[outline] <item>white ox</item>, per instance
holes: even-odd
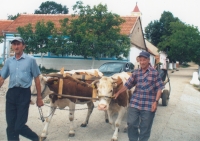
[[[97,93],[99,100],[98,109],[101,110],[107,111],[109,122],[114,130],[115,130],[111,140],[113,141],[117,141],[118,137],[118,133],[119,127],[123,118],[123,117],[127,110],[127,107],[129,103],[129,99],[131,95],[131,91],[126,91],[120,95],[119,95],[117,99],[115,100],[112,98],[113,94],[117,92],[125,83],[126,81],[130,76],[131,75],[125,72],[123,72],[121,73],[115,74],[111,77],[102,77],[99,81],[95,81],[93,84],[97,87]],[[116,112],[118,114],[117,118],[114,123],[113,116]]]
[[[48,116],[45,121],[45,125],[42,132],[41,137],[40,135],[41,139],[42,140],[46,139],[48,132],[48,127],[52,118],[57,107],[61,109],[65,108],[67,105],[69,108],[69,113],[70,127],[69,136],[72,137],[75,135],[74,125],[73,122],[74,118],[74,114],[75,104],[86,104],[87,102],[88,110],[87,115],[85,120],[82,124],[81,126],[84,127],[86,127],[88,123],[90,116],[93,110],[94,106],[93,102],[88,100],[81,100],[81,101],[77,99],[76,101],[70,101],[72,100],[68,98],[58,99],[60,98],[50,97],[50,108],[48,114]],[[49,86],[46,85],[47,81],[50,80],[50,79],[41,75],[40,76],[41,87],[42,93],[42,98],[44,98],[48,95],[54,93],[54,91],[51,91],[49,87]],[[31,88],[32,95],[36,93],[35,85],[34,81]],[[70,90],[74,88],[75,93],[77,93],[76,88],[71,86],[68,86],[72,88],[67,88],[70,89]],[[65,81],[63,78],[63,86],[64,84],[66,87],[70,84],[65,85]],[[79,96],[85,96],[81,94],[83,93],[82,91],[82,93],[79,90]],[[79,86],[81,86],[81,84],[76,84]],[[90,95],[91,98],[92,96],[92,94],[88,94]],[[88,96],[87,94],[86,98]],[[77,80],[72,80],[75,81]],[[75,82],[78,83],[80,82]],[[71,85],[71,82],[70,83]],[[91,93],[91,90],[90,91]]]

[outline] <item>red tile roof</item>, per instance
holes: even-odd
[[[138,7],[136,2],[136,5],[133,11],[134,12],[140,12],[139,8]]]
[[[129,16],[131,17],[120,17],[126,21],[124,23],[120,25],[121,31],[120,33],[122,34],[129,35],[135,24],[138,18],[139,17],[135,17]]]
[[[17,33],[17,28],[20,26],[24,26],[30,23],[31,23],[33,27],[35,26],[38,21],[40,21],[44,20],[45,22],[50,21],[52,21],[55,25],[55,27],[59,27],[60,25],[59,21],[62,19],[66,18],[71,19],[72,19],[71,15],[65,14],[21,14],[18,18],[14,20],[14,22],[5,30],[8,32],[12,32]]]
[[[3,31],[14,21],[12,20],[0,20],[0,36],[3,36],[3,32],[1,31]]]
[[[44,22],[50,21],[54,22],[55,26],[58,27],[60,26],[59,20],[66,18],[68,18],[70,20],[72,19],[71,15],[67,14],[22,14],[7,28],[6,29],[7,32],[10,32],[17,33],[17,28],[20,26],[24,26],[30,23],[31,23],[33,27],[34,27],[37,22],[42,20],[46,21]],[[137,17],[133,17],[129,16],[131,17],[120,17],[126,21],[121,25],[121,34],[129,35],[131,30],[135,24]]]

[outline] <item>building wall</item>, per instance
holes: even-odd
[[[161,52],[160,53],[160,63],[161,63],[163,64],[159,67],[162,69],[167,69],[167,60],[168,62],[167,55],[165,53]]]
[[[131,43],[132,43],[139,47],[144,49],[145,50],[146,49],[144,40],[143,36],[142,29],[140,22],[140,20],[137,20],[134,28],[130,36]]]
[[[134,65],[136,62],[137,55],[138,57],[139,55],[141,51],[142,53],[143,49],[138,48],[134,46],[131,46],[129,56],[130,63],[131,61]]]
[[[91,59],[84,59],[62,58],[47,58],[35,57],[36,60],[38,65],[43,66],[48,69],[53,69],[60,70],[63,66],[65,70],[69,70],[84,69],[91,69],[92,67],[93,60]],[[120,61],[118,60],[94,60],[94,65],[93,69],[97,69],[98,68],[104,63],[110,61],[114,62],[116,61]],[[127,60],[123,60],[124,62],[129,61]]]
[[[150,63],[154,68],[155,64],[155,56],[151,54],[150,55]]]

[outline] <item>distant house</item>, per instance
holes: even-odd
[[[136,61],[136,58],[142,50],[147,50],[146,46],[142,29],[141,21],[140,16],[122,16],[124,17],[120,17],[126,21],[120,26],[121,28],[121,34],[127,35],[130,39],[131,42],[130,47],[130,52],[128,57],[123,59],[122,61],[129,61],[133,63],[137,62]],[[34,26],[38,21],[44,20],[45,22],[50,21],[54,22],[55,26],[60,27],[59,20],[66,18],[70,20],[72,19],[71,15],[65,14],[21,14],[18,18],[13,21],[3,32],[5,35],[6,48],[7,52],[10,52],[10,42],[14,36],[14,35],[18,34],[16,29],[20,26],[24,26],[30,23]],[[60,56],[56,56],[50,53],[48,53],[44,55],[43,60],[39,54],[33,54],[36,59],[38,64],[42,64],[46,68],[61,69],[59,68],[63,67],[70,70],[73,69],[87,69],[91,68],[92,62],[92,58],[84,59],[83,56],[77,56],[67,55],[62,57]],[[99,59],[101,60],[95,60],[94,68],[98,68],[100,65],[108,61],[120,61],[115,58],[103,57]],[[137,14],[139,9],[136,9],[136,11],[133,10],[132,13],[136,12]],[[10,56],[5,56],[8,57]]]
[[[166,53],[162,51],[158,51],[158,48],[149,42],[150,41],[145,40],[148,51],[150,54],[150,61],[152,66],[154,66],[159,63],[161,63],[160,68],[161,69],[167,69],[168,66],[167,65],[168,60],[167,55]]]
[[[12,20],[0,20],[0,37],[3,38],[4,38],[4,34],[3,33],[8,26],[14,21]],[[4,43],[0,43],[0,63],[1,65],[3,60],[4,48],[5,44]]]

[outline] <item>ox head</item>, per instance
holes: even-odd
[[[93,84],[96,85],[97,89],[97,93],[99,100],[98,109],[101,110],[107,110],[109,107],[109,105],[113,97],[114,93],[116,93],[115,89],[122,80],[120,78],[116,79],[114,79],[111,77],[103,77],[99,80],[94,82]]]
[[[48,95],[54,93],[51,91],[50,90],[46,84],[46,83],[48,79],[49,78],[42,75],[39,76],[41,87],[41,94],[43,99]],[[33,95],[37,94],[37,92],[34,80],[32,81],[31,90],[31,94],[33,94]]]

